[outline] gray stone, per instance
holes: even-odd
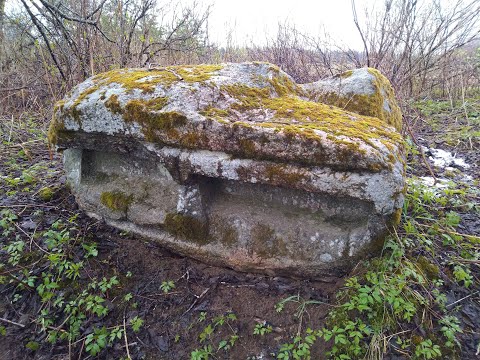
[[[395,127],[400,132],[402,128],[402,120],[400,108],[397,104],[391,84],[386,77],[381,74],[378,70],[370,68],[361,68],[345,72],[334,77],[323,79],[313,83],[305,84],[301,85],[308,94],[311,99],[318,102],[325,102],[362,115],[372,116],[381,119]]]
[[[361,115],[319,102],[315,97],[317,85],[297,85],[289,76],[273,65],[264,63],[231,64],[170,67],[150,70],[142,69],[117,70],[90,78],[72,90],[70,95],[56,105],[49,135],[50,140],[63,150],[66,174],[79,205],[89,214],[121,229],[154,239],[174,251],[208,262],[241,270],[293,276],[325,278],[345,273],[359,260],[380,250],[389,228],[395,224],[403,203],[404,173],[402,140],[390,120]],[[364,75],[366,93],[374,94],[376,90],[369,77]],[[389,96],[390,109],[397,104]]]

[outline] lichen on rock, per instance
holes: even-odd
[[[50,140],[56,144],[59,135],[70,130],[97,131],[102,121],[102,132],[140,137],[150,142],[202,150],[222,151],[244,157],[280,161],[294,161],[311,165],[324,165],[340,169],[364,169],[370,171],[379,171],[389,167],[401,157],[399,133],[390,130],[388,124],[380,118],[361,115],[331,105],[310,101],[305,97],[306,91],[278,68],[266,63],[232,64],[213,66],[168,67],[161,70],[117,70],[95,76],[82,84],[56,109],[50,132]],[[92,120],[90,109],[103,105],[105,110],[96,112],[96,116],[101,116],[101,120]],[[249,142],[255,142],[255,146],[248,146]],[[101,99],[100,93],[105,95],[105,100]]]
[[[278,67],[267,63],[255,62],[235,64],[177,66],[149,69],[120,69],[97,75],[80,84],[54,108],[54,115],[49,131],[49,141],[65,151],[67,174],[80,205],[91,214],[100,217],[117,227],[154,238],[171,249],[206,261],[239,269],[312,276],[341,273],[348,270],[356,259],[378,250],[388,229],[397,223],[403,202],[404,174],[403,140],[398,131],[401,127],[401,117],[390,83],[374,69],[356,69],[320,83],[298,84]]]
[[[401,111],[396,101],[394,91],[388,79],[376,69],[370,68],[362,68],[360,69],[350,70],[331,78],[320,80],[316,82],[302,85],[311,100],[318,102],[330,104],[349,111],[363,115],[375,117],[393,126],[400,132],[402,129],[402,118]]]
[[[126,194],[120,191],[107,191],[102,193],[100,197],[100,201],[103,205],[112,210],[117,211],[125,212],[128,208],[134,197]]]

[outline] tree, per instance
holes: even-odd
[[[351,0],[354,21],[363,44],[363,52],[350,51],[351,58],[360,65],[376,67],[386,74],[395,86],[405,88],[410,95],[419,89],[425,89],[429,74],[439,68],[444,60],[453,54],[456,50],[477,39],[480,33],[480,3],[476,1],[455,0],[446,4],[439,0],[426,1],[416,0],[385,0],[380,10],[365,9],[364,21],[359,20],[355,0]]]
[[[5,15],[5,6],[6,0],[0,0],[0,45],[2,44],[3,36],[4,21]]]

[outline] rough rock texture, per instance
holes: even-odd
[[[70,95],[56,105],[49,133],[50,141],[64,151],[65,170],[80,206],[93,216],[103,218],[114,226],[156,239],[173,250],[211,263],[224,265],[243,270],[289,275],[324,277],[341,274],[350,269],[357,260],[380,249],[389,227],[397,222],[403,201],[404,171],[402,140],[395,128],[401,126],[401,118],[390,85],[375,69],[359,69],[341,76],[342,82],[351,77],[358,79],[347,88],[334,86],[336,79],[311,84],[299,85],[277,67],[266,63],[183,66],[152,69],[115,70],[90,78],[73,89]],[[352,90],[363,96],[357,101],[366,108],[362,115],[316,101],[326,88],[336,103]],[[382,96],[382,106],[365,98],[377,92]]]

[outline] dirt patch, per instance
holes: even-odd
[[[12,210],[17,216],[18,231],[29,233],[46,231],[60,218],[66,222],[75,215],[75,234],[81,241],[98,243],[98,256],[90,260],[86,269],[78,280],[78,284],[88,284],[90,279],[114,276],[118,277],[120,284],[107,294],[108,302],[115,303],[121,295],[132,294],[134,307],[112,307],[106,318],[93,320],[86,327],[101,325],[112,327],[136,316],[145,321],[138,333],[128,332],[129,353],[133,359],[188,359],[195,350],[211,345],[218,359],[269,358],[279,347],[307,328],[320,328],[334,300],[334,294],[342,284],[341,280],[331,283],[315,282],[235,272],[229,269],[210,266],[172,253],[151,241],[127,234],[88,217],[78,209],[75,200],[66,187],[59,156],[50,161],[50,151],[40,143],[28,149],[29,156],[18,156],[19,147],[11,147],[2,159],[1,172],[14,179],[36,164],[44,164],[34,175],[49,181],[34,180],[30,185],[19,184],[13,192],[11,187],[3,185],[0,206]],[[5,336],[0,336],[1,359],[46,359],[87,358],[84,341],[70,344],[62,342],[49,346],[37,320],[43,306],[34,292],[24,291],[20,299],[13,301],[18,289],[14,284],[0,285],[0,318],[12,320],[15,324],[2,322],[7,331]],[[125,356],[125,341],[120,341],[100,353],[99,357],[109,359]],[[202,342],[200,336],[206,327],[229,313],[236,318],[216,327]],[[52,199],[46,202],[36,195],[38,189],[46,185],[54,190]],[[264,335],[253,335],[256,324],[262,324],[272,331]],[[229,341],[233,336],[238,337],[228,350],[217,350],[223,340]],[[162,290],[162,283],[172,280],[175,287],[166,293]],[[276,305],[289,297],[281,312],[276,310]],[[32,342],[40,345],[33,350],[25,347]],[[17,160],[13,170],[9,161],[12,157]],[[314,351],[318,356],[321,348]],[[7,258],[3,251],[2,260]]]

